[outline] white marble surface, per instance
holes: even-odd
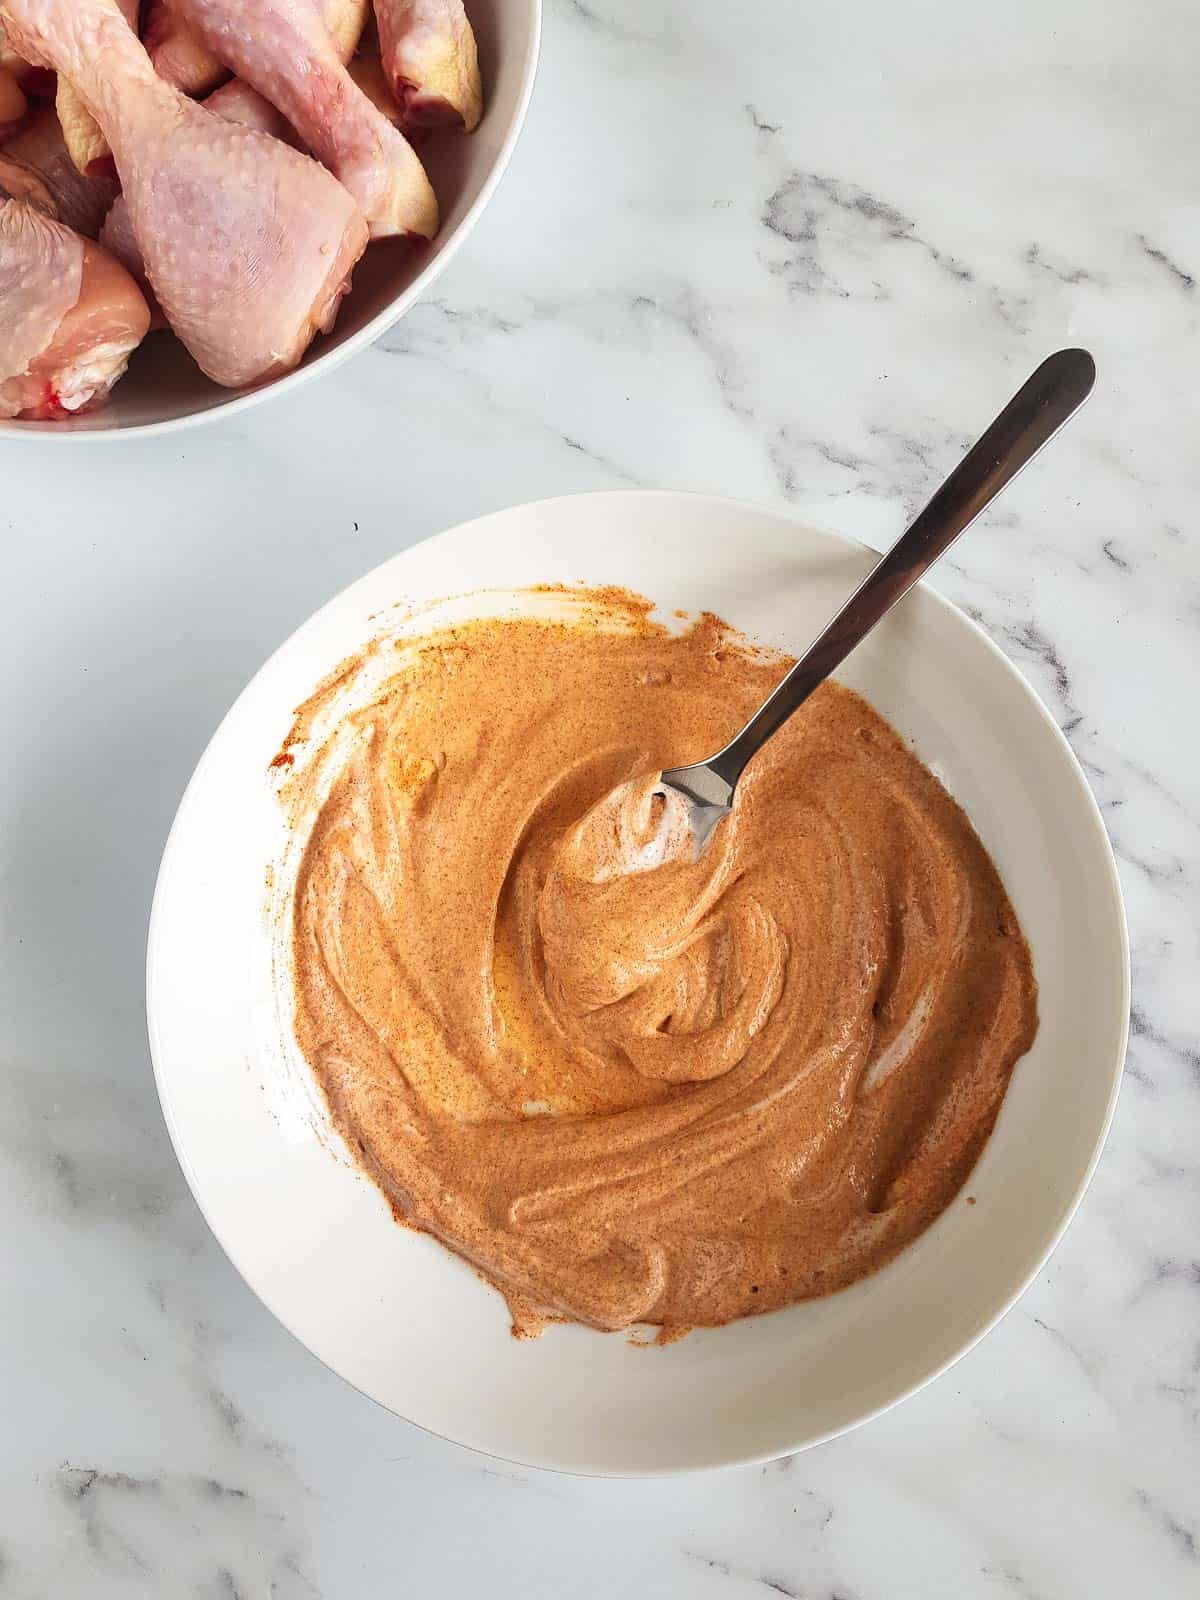
[[[847,1600],[1101,1600],[1200,1593],[1200,765],[1195,746],[1200,597],[1200,180],[1199,17],[1191,0],[1018,0],[991,12],[942,0],[797,8],[790,0],[549,0],[541,83],[512,173],[458,265],[384,345],[290,401],[179,439],[64,454],[0,447],[6,567],[0,806],[0,1195],[4,1314],[0,1322],[0,1600],[419,1595]],[[663,1483],[598,1483],[510,1470],[424,1436],[347,1389],[285,1335],[232,1271],[197,1214],[164,1135],[145,1050],[141,956],[156,862],[183,782],[225,706],[275,643],[339,585],[425,533],[513,500],[628,483],[713,490],[792,507],[882,543],[1041,353],[1066,340],[1093,347],[1102,381],[1085,414],[938,573],[937,584],[981,619],[1066,726],[1104,807],[1120,859],[1134,945],[1134,1035],[1117,1120],[1095,1183],[1063,1245],[1016,1310],[952,1374],[868,1429],[774,1467]]]

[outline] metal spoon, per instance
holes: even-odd
[[[1064,349],[1046,359],[1036,370],[751,719],[727,745],[708,760],[661,773],[661,790],[682,797],[698,855],[719,822],[731,811],[737,782],[753,756],[1064,424],[1090,393],[1096,376],[1092,355],[1081,349]]]

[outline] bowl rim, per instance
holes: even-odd
[[[30,440],[60,448],[76,444],[98,444],[167,436],[187,429],[241,415],[267,399],[293,393],[320,373],[328,373],[375,342],[398,321],[443,273],[473,231],[507,171],[525,123],[538,68],[543,24],[543,0],[527,0],[531,10],[528,45],[521,67],[520,86],[512,121],[477,195],[441,249],[399,296],[353,335],[282,376],[206,408],[156,422],[72,430],[55,423],[0,419],[0,440]]]
[[[1122,1084],[1130,1030],[1131,960],[1127,915],[1113,847],[1085,771],[1062,730],[1030,682],[981,625],[947,597],[923,581],[919,585],[938,607],[951,614],[1017,685],[1046,726],[1079,784],[1082,806],[1100,846],[1120,950],[1120,1030],[1109,1071],[1111,1082],[1094,1148],[1073,1195],[1027,1274],[948,1358],[878,1406],[787,1449],[712,1457],[692,1463],[623,1470],[607,1467],[589,1469],[572,1462],[507,1454],[467,1438],[445,1433],[404,1415],[350,1378],[314,1349],[283,1317],[240,1265],[233,1249],[217,1229],[202,1198],[165,1083],[152,1000],[154,971],[170,865],[190,796],[223,729],[248,688],[314,619],[407,551],[438,543],[498,517],[534,508],[566,507],[583,499],[615,501],[638,499],[670,500],[735,513],[767,514],[875,557],[881,552],[862,540],[788,509],[703,492],[631,488],[549,496],[497,509],[439,531],[380,561],[322,602],[266,658],[237,695],[208,740],[185,787],[165,843],[154,890],[147,936],[146,965],[147,1030],[156,1089],[171,1142],[194,1200],[219,1247],[246,1284],[286,1332],[330,1372],[385,1411],[430,1436],[512,1466],[545,1470],[582,1478],[649,1480],[761,1465],[829,1443],[886,1414],[948,1372],[1006,1317],[1032,1284],[1060,1244],[1092,1182],[1110,1132]]]

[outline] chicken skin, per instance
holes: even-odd
[[[148,329],[150,314],[135,281],[107,252],[22,199],[0,199],[0,417],[50,421],[79,414],[105,399]]]
[[[317,331],[329,327],[368,237],[366,223],[348,192],[318,164],[263,133],[224,120],[162,80],[113,0],[0,0],[0,13],[16,46],[27,58],[55,68],[73,83],[110,143],[150,282],[169,323],[203,370],[217,382],[232,388],[274,377],[296,365]]]
[[[482,94],[475,36],[461,0],[374,0],[382,63],[407,127],[459,125],[469,132],[477,126],[482,112]]]
[[[357,201],[375,238],[404,234],[430,239],[438,226],[437,202],[423,166],[404,137],[355,86],[331,38],[316,0],[171,0],[176,12],[188,23],[196,37],[281,111],[305,144],[335,174]]]

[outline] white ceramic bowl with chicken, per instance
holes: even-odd
[[[477,41],[484,100],[483,118],[471,134],[451,127],[430,132],[418,149],[436,194],[441,217],[438,231],[429,245],[413,246],[391,238],[372,243],[355,267],[351,289],[342,302],[332,331],[317,336],[295,369],[256,386],[225,388],[207,378],[170,330],[151,332],[132,356],[128,369],[104,404],[77,416],[55,421],[0,420],[0,439],[25,439],[39,443],[128,438],[175,431],[216,417],[231,416],[274,395],[288,392],[377,340],[436,280],[470,232],[496,188],[515,147],[532,91],[540,38],[541,0],[469,0],[468,10]]]

